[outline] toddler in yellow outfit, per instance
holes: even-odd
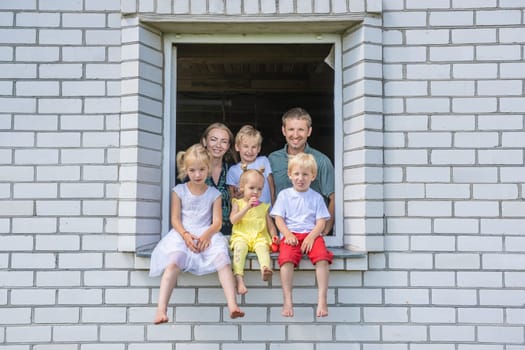
[[[270,255],[269,251],[271,242],[270,233],[272,237],[277,237],[277,232],[272,220],[269,215],[269,210],[270,204],[259,201],[264,185],[264,176],[259,170],[249,169],[244,172],[240,178],[239,187],[242,197],[237,199],[232,199],[232,210],[230,216],[230,220],[233,225],[230,246],[233,251],[233,272],[235,276],[237,284],[237,294],[244,294],[248,292],[244,282],[244,268],[246,257],[249,252],[255,252],[261,269],[261,274],[263,281],[268,281],[271,277],[273,273],[271,267]]]

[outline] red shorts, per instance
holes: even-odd
[[[293,263],[296,268],[303,256],[301,249],[301,244],[309,233],[294,233],[298,240],[298,244],[294,246],[284,243],[284,239],[282,239],[279,248],[279,254],[278,261],[280,267],[285,263]],[[311,251],[307,255],[314,266],[317,262],[325,260],[330,264],[333,262],[333,253],[329,251],[326,247],[324,240],[320,235],[314,241]]]

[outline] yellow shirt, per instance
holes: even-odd
[[[253,251],[253,246],[257,243],[265,243],[270,245],[271,241],[267,226],[267,215],[270,204],[262,202],[259,205],[248,210],[246,214],[232,227],[232,235],[230,240],[232,248],[235,241],[240,239],[248,243],[250,251]],[[239,210],[242,210],[245,206],[249,205],[244,199],[233,199],[232,201],[238,206]]]

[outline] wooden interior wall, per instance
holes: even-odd
[[[201,133],[210,123],[221,121],[230,127],[234,133],[244,124],[252,124],[262,132],[264,138],[262,155],[284,146],[284,138],[281,132],[281,115],[290,108],[300,106],[309,111],[313,119],[313,132],[309,141],[312,146],[321,150],[333,159],[333,71],[324,61],[332,46],[328,44],[248,44],[181,44],[177,48],[177,150],[182,149],[197,141]]]

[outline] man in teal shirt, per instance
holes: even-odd
[[[312,121],[311,117],[307,111],[301,108],[292,108],[283,115],[282,120],[282,132],[287,142],[283,149],[277,150],[273,152],[268,156],[272,169],[275,185],[275,197],[282,190],[292,186],[291,182],[288,176],[288,156],[302,152],[312,154],[316,161],[318,168],[316,179],[311,183],[311,188],[317,191],[325,198],[331,217],[326,224],[323,234],[327,234],[331,231],[334,221],[335,198],[334,189],[334,168],[329,158],[321,152],[311,147],[307,143],[307,138],[311,135],[312,129]]]

